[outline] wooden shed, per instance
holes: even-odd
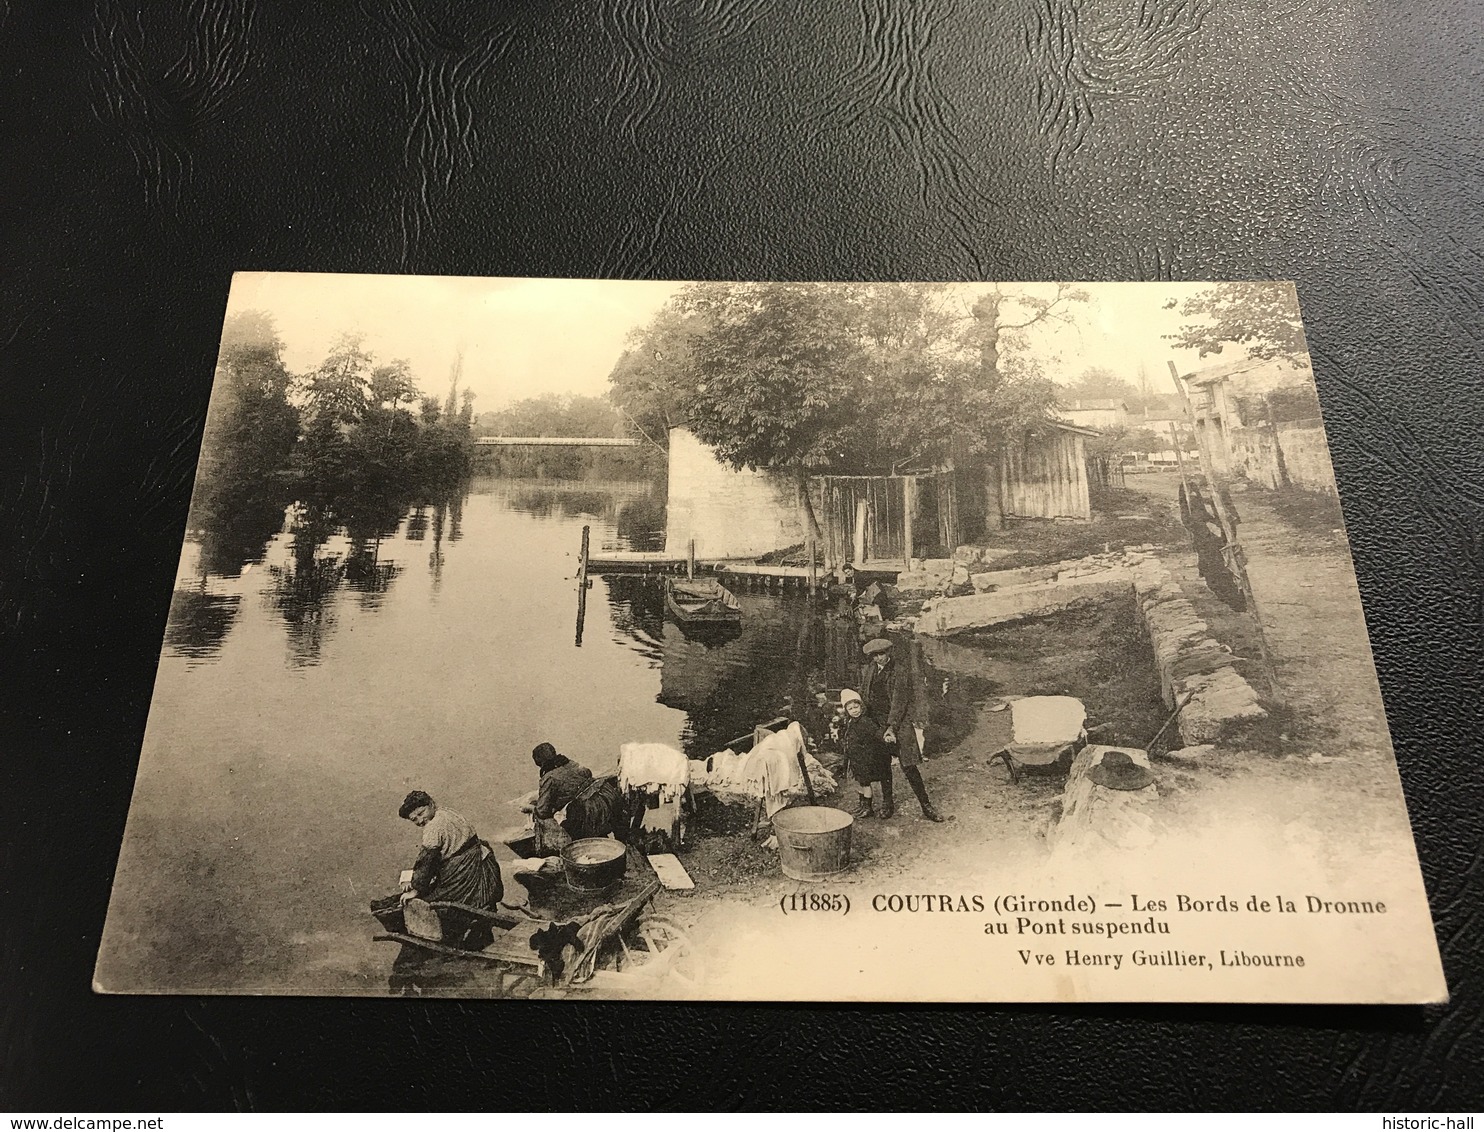
[[[1050,434],[1028,437],[1004,451],[999,460],[999,500],[1004,520],[1041,519],[1090,521],[1091,514],[1086,463],[1086,438],[1099,435],[1097,431],[1063,422],[1054,422]]]
[[[957,539],[957,509],[952,470],[938,470],[905,475],[867,476],[817,476],[810,479],[822,537],[823,562],[828,569],[851,563],[858,569],[910,569],[910,559],[924,547],[946,547],[949,554]]]

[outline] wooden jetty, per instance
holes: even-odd
[[[747,587],[810,586],[812,572],[806,567],[800,566],[759,564],[749,560],[696,560],[692,563],[688,556],[658,551],[596,551],[587,558],[588,574],[684,574],[688,572],[716,574],[722,576],[728,585],[740,585]]]
[[[669,551],[640,551],[612,550],[589,552],[585,528],[579,570],[588,574],[683,574],[693,578],[698,572],[721,575],[728,585],[752,588],[780,588],[797,586],[813,593],[822,580],[818,565],[762,564],[751,558],[701,560],[696,557],[694,541],[689,543],[685,555]],[[902,563],[872,560],[865,563],[856,573],[874,580],[893,580],[901,572]]]
[[[685,571],[689,561],[688,555],[678,555],[663,551],[597,551],[589,555],[587,562],[588,573],[640,573]],[[714,573],[722,563],[697,561],[694,569]]]

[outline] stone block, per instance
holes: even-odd
[[[1019,586],[960,597],[945,598],[934,603],[930,611],[925,609],[919,624],[919,632],[940,636],[1033,617],[1049,615],[1090,602],[1106,600],[1129,593],[1129,580],[1122,571],[1109,571],[1097,577]]]
[[[953,555],[954,562],[972,564],[979,562],[982,556],[981,548],[974,545],[962,545],[955,548]]]
[[[1202,638],[1186,648],[1177,651],[1170,661],[1167,670],[1163,673],[1172,683],[1181,681],[1193,676],[1213,673],[1218,669],[1231,666],[1233,655],[1227,647],[1209,638]]]
[[[1183,599],[1175,599],[1149,608],[1145,613],[1145,622],[1152,634],[1187,636],[1193,631],[1206,632],[1206,623],[1201,620],[1193,606]]]
[[[896,588],[900,595],[916,595],[935,594],[941,590],[946,580],[946,575],[941,573],[932,573],[924,571],[901,572],[898,576]]]
[[[1182,711],[1178,725],[1180,734],[1186,745],[1208,743],[1235,735],[1253,724],[1266,718],[1268,713],[1261,705],[1255,691],[1248,682],[1231,668],[1227,667],[1208,674],[1196,675],[1175,683],[1175,691],[1180,694],[1192,692],[1193,696]]]
[[[986,571],[972,576],[979,580],[974,583],[978,589],[980,585],[996,589],[1003,589],[1015,586],[1049,581],[1055,577],[1058,570],[1058,565],[1044,565],[997,571]]]
[[[1096,785],[1086,774],[1110,751],[1124,752],[1135,764],[1151,769],[1147,752],[1140,749],[1094,745],[1083,748],[1073,761],[1061,799],[1060,815],[1048,838],[1054,855],[1071,854],[1081,855],[1099,850],[1147,848],[1155,842],[1158,831],[1156,819],[1159,800],[1158,786],[1154,782],[1140,790],[1116,790]]]

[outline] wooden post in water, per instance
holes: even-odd
[[[590,526],[584,525],[582,530],[577,579],[578,587],[578,601],[575,640],[576,647],[581,647],[584,627],[586,599],[588,584],[588,569],[590,534]]]
[[[695,542],[692,538],[688,543],[687,567],[687,580],[694,580],[696,560],[695,551]]]

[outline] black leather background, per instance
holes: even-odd
[[[1484,451],[1479,5],[1463,0],[1383,5],[1350,0],[552,0],[156,3],[0,0],[0,623],[5,642],[0,837],[0,1109],[582,1107],[1461,1108],[1480,1103],[1481,1035],[1481,660]],[[185,515],[228,283],[232,269],[699,278],[1297,279],[1376,653],[1454,1002],[1431,1010],[1212,1008],[781,1008],[94,997],[88,984],[129,798]]]

